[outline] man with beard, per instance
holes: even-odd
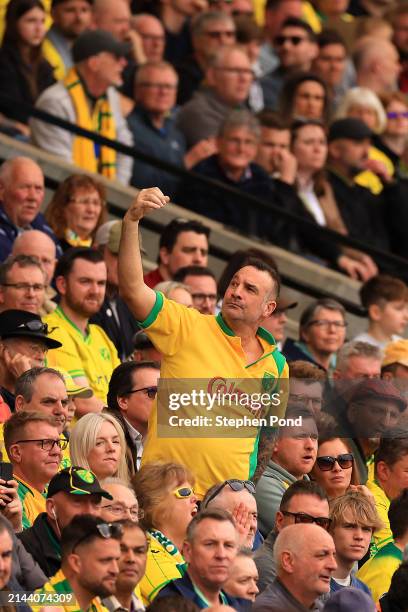
[[[103,522],[100,518],[88,515],[80,515],[73,518],[70,524],[62,530],[61,547],[62,551],[61,568],[37,593],[48,596],[65,594],[65,598],[72,594],[71,602],[76,606],[69,605],[69,598],[65,599],[64,607],[101,612],[105,610],[99,598],[110,596],[115,592],[115,582],[119,572],[118,564],[120,557],[120,539],[122,532],[122,525]],[[31,610],[40,610],[44,607],[40,604]]]
[[[385,185],[381,194],[377,196],[373,194],[369,190],[354,183],[355,176],[368,167],[368,154],[371,143],[372,132],[361,120],[353,118],[335,120],[331,125],[328,136],[328,176],[335,198],[337,205],[349,236],[381,249],[388,250],[388,237],[382,219],[387,202],[391,195]]]
[[[98,312],[104,300],[107,276],[106,265],[102,255],[97,251],[87,248],[78,247],[67,251],[58,263],[56,271],[56,287],[60,295],[60,303],[56,310],[44,319],[52,330],[51,337],[59,340],[63,345],[46,365],[67,371],[79,387],[91,387],[95,396],[88,398],[75,398],[76,412],[78,416],[91,412],[99,412],[106,402],[109,381],[113,371],[120,363],[114,345],[103,330],[99,326],[89,323],[89,318]]]

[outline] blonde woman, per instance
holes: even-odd
[[[186,534],[187,528],[192,518],[197,512],[197,499],[193,491],[194,478],[190,470],[181,464],[173,463],[150,463],[142,466],[141,470],[133,477],[132,481],[143,517],[140,522],[147,530],[150,543],[147,559],[146,572],[140,584],[141,593],[144,603],[150,603],[161,588],[170,581],[182,577],[185,569],[185,563],[181,551]]]
[[[118,420],[108,413],[90,413],[80,418],[71,431],[70,440],[70,456],[72,465],[76,465],[93,471],[99,480],[114,476],[128,483],[130,479],[126,459],[126,444],[123,430]]]

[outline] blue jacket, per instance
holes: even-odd
[[[371,592],[368,586],[363,582],[357,578],[352,574],[351,577],[351,582],[350,586],[361,590],[371,597],[372,597]],[[330,583],[330,592],[332,593],[348,587],[345,587],[336,582],[332,577]]]
[[[0,206],[0,262],[4,261],[11,253],[14,241],[20,232],[18,228],[11,222],[1,203]],[[55,242],[57,250],[57,259],[63,254],[60,246],[58,240],[52,230],[48,225],[44,217],[40,212],[39,212],[27,229],[35,229],[45,233]]]
[[[202,610],[203,606],[195,591],[191,580],[187,571],[183,577],[169,582],[164,588],[160,590],[156,597],[157,599],[169,596],[177,595],[194,602]],[[252,602],[241,598],[232,597],[223,592],[229,605],[234,608],[238,612],[244,612],[251,609]]]

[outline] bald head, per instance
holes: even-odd
[[[94,0],[93,9],[93,20],[96,27],[111,33],[117,40],[124,41],[127,39],[130,27],[130,19],[131,15],[128,0]]]
[[[46,234],[38,230],[29,230],[20,234],[16,239],[13,245],[12,255],[26,255],[36,257],[41,263],[46,275],[46,280],[47,284],[50,284],[54,274],[56,262],[56,246],[52,239]]]
[[[131,27],[140,35],[144,52],[147,62],[159,62],[163,60],[165,43],[165,32],[162,23],[153,15],[143,13],[135,16],[131,16]]]
[[[365,37],[357,43],[353,57],[357,73],[358,84],[361,86],[366,86],[376,92],[392,89],[396,86],[397,79],[401,68],[397,49],[394,44],[388,40],[371,37]]]
[[[16,157],[3,163],[0,169],[0,200],[7,215],[13,224],[19,228],[28,228],[37,215],[44,196],[44,176],[42,171],[38,164],[29,158],[21,157]]]

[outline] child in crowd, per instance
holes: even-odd
[[[380,275],[376,276],[364,283],[360,291],[360,296],[363,307],[368,311],[369,324],[367,332],[361,333],[356,336],[353,340],[367,342],[383,348],[390,342],[400,339],[408,322],[408,287],[402,280],[386,275]]]

